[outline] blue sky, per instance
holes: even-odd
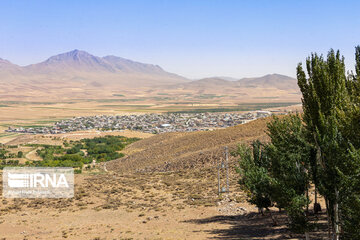
[[[340,49],[350,69],[354,68],[354,48],[360,41],[360,19],[359,15],[360,1],[325,1],[315,0],[311,1],[279,0],[170,0],[166,1],[154,0],[102,1],[80,0],[37,1],[33,0],[1,0],[0,5],[0,57],[20,65],[25,65],[42,61],[50,56],[76,49],[81,49],[98,56],[113,55],[162,66],[165,70],[192,78],[215,76],[247,77],[264,75],[270,73],[278,73],[295,76],[296,63],[304,60],[312,52],[326,53],[331,48]]]

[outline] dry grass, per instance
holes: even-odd
[[[97,172],[88,172],[75,177],[75,197],[71,199],[8,199],[0,198],[0,228],[1,236],[7,239],[104,239],[210,239],[298,239],[303,236],[291,234],[286,227],[287,219],[284,213],[274,213],[279,225],[274,227],[269,215],[261,216],[254,207],[243,201],[246,197],[237,184],[238,177],[232,170],[230,180],[230,199],[232,204],[246,209],[246,212],[229,215],[222,213],[216,203],[223,198],[217,195],[216,169],[209,168],[195,170],[161,173],[138,173],[124,174]],[[321,239],[325,232],[322,228],[320,233],[313,233],[311,239]],[[324,216],[320,215],[320,223],[324,222]]]
[[[241,142],[248,143],[256,139],[267,140],[266,132],[266,124],[270,119],[266,119],[261,119],[245,124],[218,130],[202,132],[180,133],[169,133],[157,135],[137,142],[129,146],[125,149],[124,153],[130,155],[124,158],[106,163],[107,170],[112,170],[117,172],[148,171],[170,171],[196,168],[214,166],[218,160],[224,157],[224,147],[227,146],[232,150]]]

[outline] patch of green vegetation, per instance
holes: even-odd
[[[4,167],[12,167],[19,166],[19,160],[2,160],[0,163],[0,167],[1,171]]]
[[[111,107],[122,108],[120,107],[127,108],[147,108],[153,106],[151,105],[142,105],[130,104],[126,105],[128,104],[125,104],[121,105],[101,105],[101,107]]]
[[[96,102],[103,103],[107,103],[107,102],[111,103],[112,102],[127,102],[123,100],[126,100],[124,99],[98,99],[94,101]]]
[[[223,97],[223,95],[209,94],[202,94],[198,96],[197,97],[197,98],[204,99],[210,99],[219,98]]]
[[[7,127],[15,127],[32,128],[46,127],[49,126],[51,124],[63,119],[66,119],[64,118],[60,119],[60,118],[56,119],[50,119],[46,120],[30,121],[25,123],[11,124],[8,123],[0,124],[0,126]]]
[[[125,97],[125,95],[121,94],[113,94],[113,96],[121,97]]]
[[[28,162],[27,165],[34,166],[61,167],[72,167],[81,169],[84,164],[88,164],[95,160],[98,162],[104,162],[123,157],[125,154],[118,152],[125,148],[125,146],[140,139],[137,138],[128,138],[121,136],[107,136],[103,137],[99,137],[91,139],[83,139],[79,141],[74,141],[69,144],[64,142],[64,145],[68,146],[68,148],[63,148],[62,146],[46,145],[31,144],[27,146],[40,147],[36,152],[43,160],[41,161],[35,161],[31,163]]]
[[[56,104],[56,102],[35,102],[19,101],[0,101],[0,103],[4,104],[17,105],[49,105]]]
[[[280,97],[268,97],[264,96],[266,97],[254,97],[254,99],[277,99]]]
[[[45,109],[53,109],[64,110],[69,108],[54,107],[34,107],[32,108]]]
[[[72,108],[56,107],[33,107],[31,108],[42,109],[50,109],[65,110],[72,110],[81,111],[88,110],[85,108]],[[101,109],[90,108],[93,110],[99,110]]]
[[[175,105],[186,104],[201,104],[201,102],[191,101],[187,102],[179,102],[171,103]]]
[[[19,166],[19,160],[15,159],[11,159],[14,158],[20,158],[23,156],[23,152],[21,151],[19,151],[16,153],[8,151],[7,148],[17,148],[17,146],[7,146],[1,145],[0,152],[0,157],[1,161],[0,162],[0,169],[4,169],[2,168],[7,167]],[[7,159],[9,160],[6,160]]]
[[[0,133],[0,138],[12,136],[15,136],[19,134],[17,133],[10,133],[4,132],[6,133]]]
[[[167,101],[172,100],[175,98],[171,97],[152,97],[151,99],[158,101]]]
[[[8,151],[3,148],[4,149],[0,149],[0,159],[6,159],[6,154],[10,151]]]
[[[64,120],[62,119],[58,118],[60,119],[45,120],[39,120],[33,123],[39,124],[43,124],[50,123],[48,124],[52,123],[57,122],[61,120]]]
[[[115,101],[118,102],[129,102],[142,101],[147,99],[143,98],[133,98],[131,99],[97,99],[89,100],[87,101],[103,102]]]
[[[179,111],[169,111],[169,113],[195,113],[214,112],[223,112],[244,111],[251,111],[260,110],[266,108],[284,107],[293,105],[298,104],[300,103],[296,102],[285,102],[283,103],[255,103],[241,104],[237,106],[222,107],[214,108],[204,108],[186,109]]]
[[[8,105],[0,104],[0,107],[11,107]]]

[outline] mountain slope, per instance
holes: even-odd
[[[298,81],[294,78],[289,77],[284,75],[276,74],[269,74],[264,76],[256,78],[244,78],[237,81],[243,86],[246,87],[259,87],[257,86],[266,87],[274,87],[276,88],[285,90],[290,89],[298,89],[297,82]]]
[[[129,72],[139,72],[146,73],[159,74],[163,74],[164,70],[160,67],[156,65],[148,64],[141,63],[130,60],[123,58],[110,55],[102,58],[104,60],[109,64],[116,69],[120,71]]]
[[[101,71],[110,72],[115,72],[115,69],[105,61],[102,58],[94,56],[84,51],[74,50],[73,51],[57,55],[51,57],[45,61],[37,64],[33,64],[25,67],[25,69],[31,72],[36,73],[41,73],[50,74],[54,73],[58,74],[67,71],[67,72],[71,71],[82,72],[97,72]]]
[[[201,90],[210,89],[223,88],[227,87],[228,88],[232,88],[240,85],[239,84],[239,83],[235,81],[231,81],[225,80],[221,78],[213,77],[215,78],[206,78],[189,82],[181,83],[170,86],[168,88],[174,89],[193,90],[198,90],[203,89]]]
[[[245,88],[243,89],[250,88],[273,88],[283,90],[297,90],[298,88],[296,79],[284,75],[276,74],[271,74],[260,77],[254,78],[244,78],[236,81],[232,80],[227,80],[220,77],[206,78],[189,82],[177,84],[170,87],[174,89],[178,88],[186,90],[208,90],[216,88]]]
[[[16,74],[20,74],[22,72],[22,68],[19,66],[11,63],[10,61],[3,59],[0,58],[0,76],[6,76]]]
[[[172,84],[187,81],[185,78],[165,71],[159,66],[137,62],[122,58],[113,56],[99,57],[90,54],[84,51],[74,50],[69,52],[63,53],[49,58],[43,62],[22,67],[12,64],[5,60],[0,60],[0,75],[6,76],[23,81],[42,84],[52,82],[60,82],[71,87],[74,81],[78,81],[82,82],[87,86],[99,85],[106,86],[120,86],[125,87],[130,86],[154,86],[160,84]],[[6,81],[6,78],[2,78],[0,81]]]

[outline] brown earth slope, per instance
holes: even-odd
[[[127,157],[107,162],[105,166],[107,170],[121,172],[146,171],[170,171],[204,167],[214,166],[218,160],[224,156],[224,147],[228,146],[231,152],[240,142],[247,143],[257,139],[266,140],[267,136],[265,132],[266,128],[266,123],[270,121],[270,117],[265,119],[259,119],[246,124],[236,126],[212,131],[181,133],[172,133],[160,134],[137,142],[129,146],[126,150]]]

